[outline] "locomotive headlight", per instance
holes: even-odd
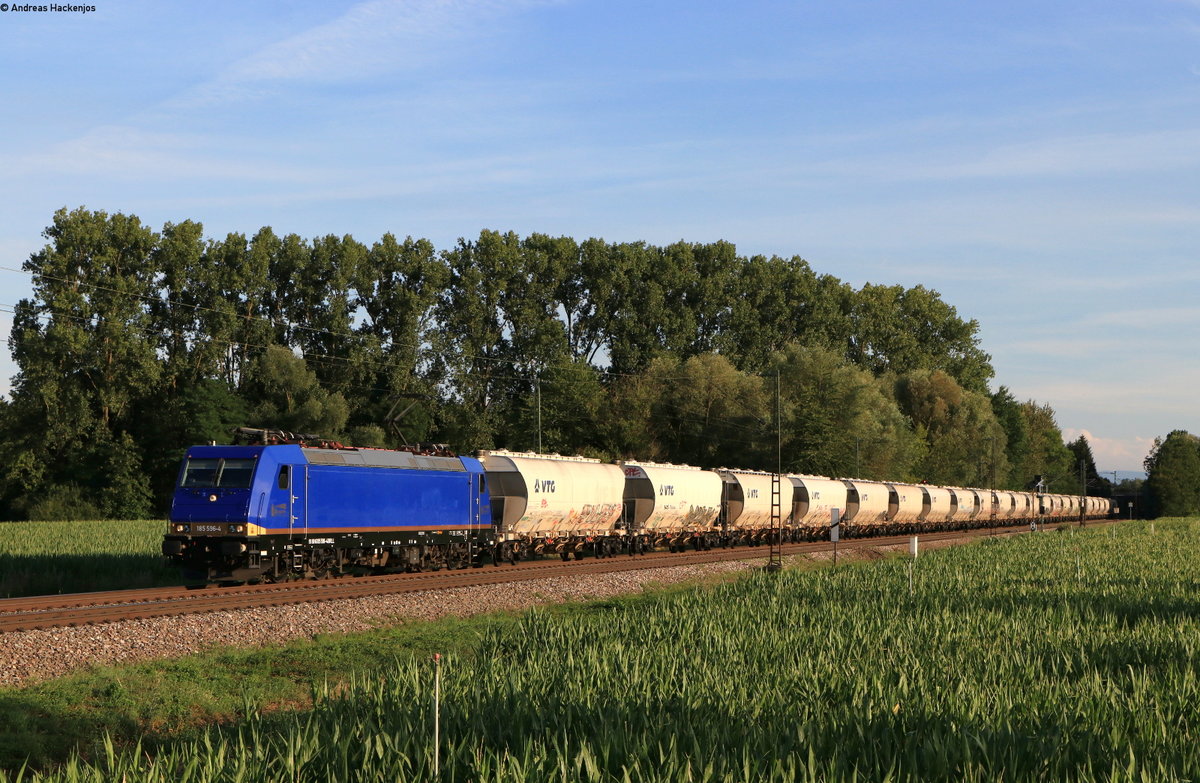
[[[234,533],[243,533],[245,529],[243,525],[229,525],[229,532]]]
[[[186,524],[176,524],[174,527],[174,531],[177,533],[188,533],[190,530],[190,525]]]
[[[218,500],[218,496],[215,494],[210,494],[208,498],[209,502],[215,502]]]

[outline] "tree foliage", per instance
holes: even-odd
[[[1108,498],[1112,497],[1112,484],[1109,480],[1099,476],[1090,444],[1084,435],[1080,435],[1077,439],[1067,444],[1068,449],[1074,457],[1076,466],[1076,477],[1080,476],[1079,466],[1082,466],[1082,488],[1077,483],[1076,492],[1086,490],[1084,494]]]
[[[1006,435],[986,396],[965,389],[943,370],[913,370],[899,378],[896,385],[896,397],[903,412],[912,420],[915,432],[925,440],[926,450],[916,469],[923,480],[933,484],[984,487],[997,485],[998,479],[1009,473],[1006,451]]]
[[[1144,461],[1147,477],[1145,486],[1150,504],[1150,514],[1154,516],[1186,516],[1200,513],[1200,438],[1182,430],[1174,430],[1164,438],[1156,438],[1151,451]]]

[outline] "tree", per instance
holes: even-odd
[[[1025,484],[1023,488],[1030,488],[1036,476],[1041,475],[1046,480],[1048,492],[1068,494],[1078,493],[1077,471],[1074,456],[1064,443],[1062,433],[1055,420],[1055,413],[1051,407],[1030,400],[1021,404],[1021,413],[1028,439],[1028,449],[1024,461],[1018,469],[1017,475],[1023,477]]]
[[[1110,481],[1099,476],[1097,472],[1093,454],[1089,443],[1084,435],[1080,435],[1076,440],[1067,444],[1067,448],[1072,452],[1076,462],[1075,476],[1077,482],[1079,473],[1078,467],[1081,463],[1084,467],[1084,488],[1076,487],[1076,493],[1085,488],[1084,494],[1108,498],[1112,496],[1112,486]]]
[[[870,373],[852,365],[834,350],[797,345],[792,343],[777,358],[783,418],[783,458],[785,471],[836,476],[902,479],[911,478],[924,448],[891,396]],[[774,378],[767,376],[767,386],[772,387]]]
[[[153,496],[148,478],[142,467],[142,462],[137,445],[128,433],[122,433],[117,441],[106,445],[106,455],[108,462],[105,485],[99,493],[100,506],[106,517],[112,519],[145,519],[151,515]]]
[[[1186,516],[1200,513],[1200,439],[1184,430],[1174,430],[1164,438],[1156,438],[1151,451],[1143,462],[1148,475],[1145,484],[1150,504],[1150,514],[1154,516]]]
[[[511,415],[500,431],[500,439],[507,447],[519,450],[533,450],[539,447],[539,425],[541,430],[540,449],[547,452],[567,454],[582,454],[598,457],[609,455],[609,447],[603,425],[611,420],[607,394],[597,369],[582,359],[573,359],[563,356],[541,370],[538,377],[524,389],[524,393],[513,399]]]
[[[945,303],[936,292],[921,286],[908,289],[898,285],[886,286],[867,284],[857,293],[851,315],[851,331],[847,353],[851,360],[879,375],[887,371],[900,375],[919,369],[941,370],[952,376],[961,387],[976,393],[986,393],[988,380],[994,375],[989,356],[978,347],[978,322],[959,319],[955,308]]]
[[[249,424],[248,408],[245,400],[232,390],[222,378],[202,378],[171,390],[160,398],[145,399],[138,405],[137,426],[131,430],[143,453],[142,466],[147,473],[155,506],[163,510],[169,506],[180,462],[188,446],[200,444],[229,442],[234,428]]]
[[[305,360],[286,348],[279,346],[270,346],[247,374],[248,401],[251,406],[248,416],[250,425],[266,428],[274,428],[335,438],[341,434],[348,417],[348,409],[344,398],[336,392],[329,392],[321,386],[315,373],[307,367]]]
[[[1026,480],[1021,474],[1029,453],[1029,439],[1021,407],[1007,387],[1002,385],[990,397],[993,412],[1006,437],[1005,455],[1008,463],[1008,471],[998,477],[998,487],[1010,489],[1025,489]]]
[[[95,422],[107,428],[121,428],[132,401],[153,388],[159,373],[149,309],[156,279],[149,255],[158,237],[135,217],[80,209],[69,212],[61,208],[43,235],[53,243],[31,256],[22,266],[32,277],[34,297],[18,302],[9,344],[20,370],[14,382],[14,400],[36,402],[30,407],[43,410],[52,442],[68,442],[77,437],[80,429]]]
[[[917,468],[920,477],[930,483],[955,486],[992,486],[994,478],[1004,476],[1008,471],[1005,449],[1005,434],[994,414],[988,398],[963,388],[946,372],[939,370],[917,370],[900,377],[896,384],[896,397],[901,410],[912,420],[915,431],[926,441],[927,449]]]
[[[441,326],[434,345],[444,377],[443,395],[445,399],[443,424],[452,447],[464,451],[494,447],[513,384],[522,383],[527,389],[531,374],[520,376],[510,364],[501,308],[506,286],[520,267],[520,241],[517,235],[483,231],[477,241],[459,240],[455,248],[445,253],[449,282],[438,302],[436,319]]]
[[[755,467],[760,465],[766,444],[774,442],[773,429],[768,423],[770,415],[761,377],[740,372],[723,356],[709,353],[694,356],[682,362],[674,354],[663,354],[652,362],[646,373],[650,387],[658,391],[650,406],[650,421],[642,426],[655,431],[655,438],[663,459],[706,467]]]
[[[658,270],[662,261],[661,252],[643,242],[615,244],[611,247],[609,257],[612,267],[612,286],[607,306],[610,312],[605,333],[605,344],[612,371],[621,374],[636,374],[646,369],[654,357],[668,350],[664,335],[671,321],[669,301]]]
[[[9,343],[19,370],[14,382],[4,446],[26,465],[16,493],[8,498],[16,507],[27,509],[49,489],[75,483],[84,502],[99,504],[109,457],[93,444],[121,443],[134,424],[132,415],[138,401],[156,391],[161,372],[150,305],[157,293],[152,251],[159,237],[135,217],[81,209],[58,211],[43,234],[50,242],[22,265],[32,275],[33,297],[17,303]]]
[[[367,248],[350,236],[327,235],[313,241],[309,255],[295,272],[289,286],[285,287],[284,310],[291,325],[291,346],[300,350],[311,370],[325,387],[332,391],[345,392],[362,379],[363,350],[361,337],[353,332],[353,320],[356,302],[359,297],[353,286],[364,278],[360,271],[368,256]]]
[[[809,327],[818,294],[816,277],[803,259],[755,256],[740,263],[736,276],[736,288],[730,297],[726,331],[715,341],[718,350],[730,358],[739,369],[750,372],[763,372],[771,365],[774,354],[784,349],[788,342],[797,338]]]
[[[428,240],[407,237],[400,243],[390,232],[372,246],[355,282],[358,312],[364,316],[358,330],[360,343],[356,355],[358,378],[354,388],[347,388],[345,394],[351,404],[351,424],[365,427],[383,422],[398,401],[406,407],[412,404],[398,425],[406,440],[413,442],[429,439],[438,405],[436,384],[439,365],[431,360],[428,349],[436,332],[435,309],[440,297],[445,296],[450,274],[445,260]]]

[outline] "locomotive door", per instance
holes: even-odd
[[[288,494],[289,500],[289,514],[293,535],[303,535],[306,539],[308,535],[308,499],[309,465],[293,465],[294,474],[291,481],[291,488]]]

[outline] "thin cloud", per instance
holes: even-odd
[[[1160,418],[1188,421],[1195,417],[1195,389],[1200,381],[1200,373],[1180,371],[1167,377],[1129,371],[1120,355],[1107,358],[1095,371],[1102,377],[1090,377],[1084,382],[1077,378],[1063,379],[1039,385],[1031,385],[1026,390],[1033,398],[1052,401],[1067,400],[1077,409],[1103,413],[1122,412],[1130,414],[1139,411],[1151,410]]]
[[[257,158],[240,159],[229,154],[229,150],[211,138],[184,134],[154,132],[135,127],[110,125],[95,128],[81,137],[54,145],[42,152],[0,158],[9,172],[29,174],[52,172],[74,175],[98,175],[143,181],[159,179],[168,175],[171,179],[186,178],[288,182],[312,180],[313,170],[289,165],[265,165]]]
[[[1118,326],[1123,328],[1148,329],[1185,326],[1200,327],[1200,310],[1188,307],[1164,307],[1162,308],[1145,308],[1103,312],[1090,315],[1080,320],[1077,326],[1089,328],[1108,326]]]
[[[864,160],[861,156],[824,162],[813,169],[831,176],[868,177],[891,181],[947,181],[977,179],[1015,180],[1031,177],[1087,176],[1156,171],[1173,171],[1195,165],[1194,161],[1200,159],[1200,131],[1188,129],[1137,133],[1107,133],[1055,136],[1017,144],[1003,144],[981,149],[966,148],[950,152],[939,150],[937,160],[909,158],[901,161],[892,156],[885,160]]]
[[[341,17],[265,47],[257,53],[234,64],[210,82],[193,89],[169,102],[175,106],[195,106],[263,96],[269,83],[296,81],[332,83],[361,79],[413,68],[446,56],[447,43],[479,34],[498,18],[549,3],[556,0],[368,0],[352,7]]]

